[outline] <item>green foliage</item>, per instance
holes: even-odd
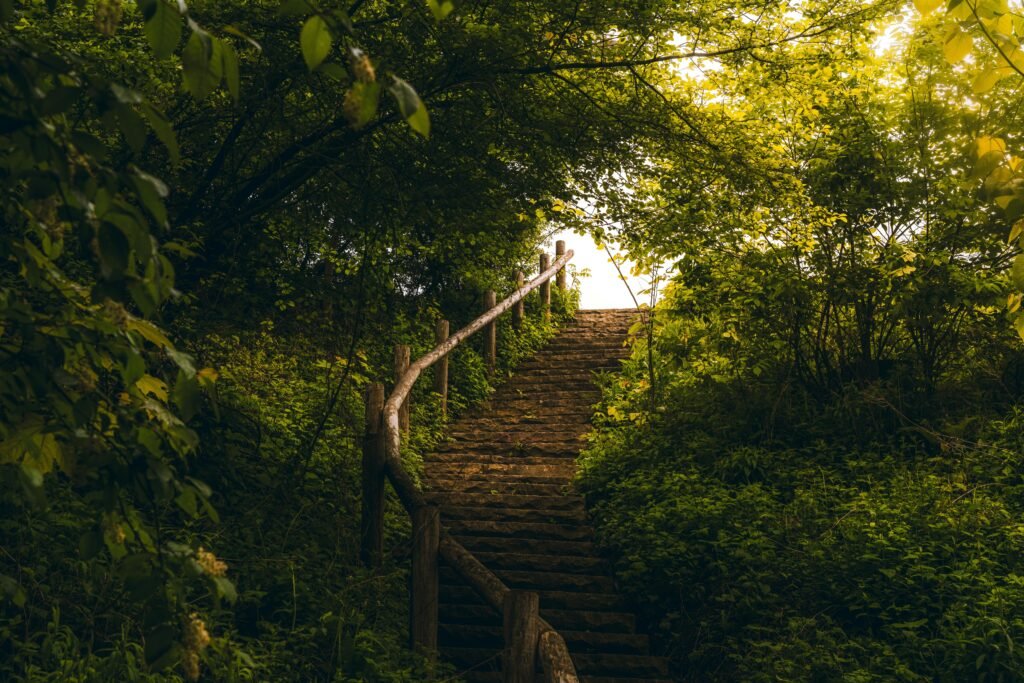
[[[687,680],[1016,680],[1024,670],[1018,646],[1024,632],[1019,610],[1024,597],[1020,492],[1019,410],[1000,421],[978,421],[957,439],[942,434],[958,430],[953,422],[894,440],[860,422],[860,438],[878,440],[861,445],[843,436],[825,413],[788,444],[753,438],[735,393],[703,386],[675,394],[673,411],[646,423],[607,429],[588,451],[581,476],[605,543],[616,551],[618,576],[646,613]],[[716,396],[707,412],[693,407]]]
[[[230,599],[234,589],[228,579],[205,569],[196,550],[161,525],[173,519],[182,524],[205,517],[216,519],[207,484],[188,475],[188,461],[198,441],[189,423],[200,409],[203,389],[212,388],[216,372],[197,369],[193,358],[176,347],[152,320],[175,293],[171,253],[182,248],[168,236],[165,183],[113,154],[120,137],[132,151],[140,149],[146,136],[143,114],[156,121],[161,117],[137,92],[88,72],[88,66],[4,34],[0,36],[0,134],[3,217],[0,310],[0,407],[0,494],[5,538],[20,550],[0,560],[4,600],[0,607],[6,624],[21,623],[29,638],[24,650],[5,638],[4,676],[24,674],[35,665],[35,637],[52,625],[54,641],[44,640],[40,658],[60,662],[46,647],[68,641],[56,615],[71,611],[54,606],[51,598],[63,588],[48,581],[64,563],[74,563],[73,577],[84,582],[78,605],[88,605],[108,592],[121,596],[147,643],[143,656],[126,644],[121,649],[124,667],[149,666],[159,670],[179,661],[181,619],[198,604]],[[61,542],[26,565],[20,551],[53,541],[51,529],[58,529]]]

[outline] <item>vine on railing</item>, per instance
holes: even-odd
[[[566,287],[565,266],[574,254],[558,240],[554,264],[547,253],[540,256],[540,274],[526,285],[522,272],[517,274],[517,291],[498,304],[494,292],[487,292],[487,311],[450,337],[448,321],[439,321],[435,330],[435,348],[411,364],[407,345],[396,346],[395,387],[385,402],[383,384],[371,384],[366,395],[366,433],[363,452],[361,556],[368,566],[379,566],[383,556],[383,509],[385,477],[390,481],[413,522],[410,636],[412,646],[432,653],[437,651],[439,591],[439,557],[452,567],[487,603],[503,615],[505,647],[502,658],[505,683],[532,683],[539,660],[544,682],[579,683],[563,637],[539,616],[539,599],[536,593],[511,590],[441,526],[439,508],[430,504],[402,465],[400,454],[402,436],[408,433],[411,389],[422,372],[435,365],[434,388],[440,396],[442,411],[447,410],[448,354],[476,332],[484,329],[484,358],[489,374],[493,375],[497,366],[496,320],[507,311],[513,310],[513,326],[518,330],[524,318],[523,298],[539,288],[542,317],[549,320],[551,299],[550,280],[557,276],[556,285],[564,292]]]

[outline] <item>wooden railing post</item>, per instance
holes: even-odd
[[[394,375],[396,384],[400,381],[402,377],[408,369],[410,364],[410,349],[409,345],[399,344],[395,346],[394,359],[395,371]],[[399,421],[400,429],[403,435],[407,435],[409,431],[410,420],[411,394],[404,401],[399,411]]]
[[[513,309],[512,318],[513,327],[517,330],[521,328],[524,317],[524,313],[525,309],[523,300],[521,298],[515,305]],[[516,287],[517,291],[524,286],[524,272],[518,271],[516,277]]]
[[[565,266],[558,271],[557,277],[557,286],[561,293],[564,294],[566,290],[567,282],[567,272]],[[565,249],[566,245],[564,240],[558,240],[556,243],[555,256],[556,260],[562,257],[565,253]]]
[[[385,448],[383,418],[384,394],[384,387],[382,383],[374,383],[367,388],[365,398],[365,429],[363,443],[362,470],[361,540],[360,557],[365,566],[377,568],[381,565],[383,554],[384,491],[385,483]]]
[[[434,379],[434,391],[440,395],[440,408],[442,417],[446,415],[447,411],[448,381],[448,371],[449,365],[447,354],[437,362],[435,366]],[[435,329],[435,346],[441,344],[448,339],[449,333],[449,321],[445,320],[438,320]]]
[[[488,374],[493,377],[496,370],[497,337],[497,325],[496,321],[491,321],[486,327],[484,333],[484,352],[485,362]],[[492,290],[486,292],[484,306],[486,311],[488,311],[496,306],[496,293]]]
[[[546,323],[550,318],[551,291],[550,280],[547,280],[539,287],[542,311],[542,318]],[[540,271],[544,272],[550,267],[550,256],[544,253],[540,255]]]
[[[440,518],[439,509],[434,506],[425,506],[414,510],[412,517],[413,532],[412,563],[412,583],[410,616],[411,620],[410,634],[413,648],[432,652],[437,650],[439,595],[439,564]]]
[[[539,595],[534,592],[512,590],[506,594],[503,607],[504,642],[505,646],[502,665],[504,676],[504,683],[533,683],[535,679],[536,657],[540,626],[539,613]]]

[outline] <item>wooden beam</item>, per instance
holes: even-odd
[[[381,565],[383,554],[384,489],[385,481],[385,432],[383,422],[384,388],[383,383],[374,383],[367,388],[365,396],[365,426],[363,442],[362,465],[361,538],[360,557],[365,566],[376,568]]]
[[[449,368],[448,356],[445,355],[437,361],[434,370],[434,390],[440,397],[440,409],[443,418],[447,413],[448,382]],[[449,333],[449,321],[445,320],[438,320],[435,327],[435,345],[441,345],[448,339]]]
[[[550,280],[547,280],[540,285],[540,294],[542,313],[542,317],[545,322],[550,321],[551,291]],[[541,272],[547,271],[550,266],[550,257],[547,253],[540,254],[540,268]]]
[[[504,641],[505,645],[502,663],[504,683],[535,683],[536,656],[540,631],[539,616],[539,595],[534,592],[511,590],[505,597],[503,608]]]
[[[410,349],[409,345],[399,344],[395,346],[394,357],[394,367],[395,385],[398,386],[409,368],[410,364]],[[399,407],[398,413],[400,430],[403,435],[408,435],[410,424],[411,396],[407,395]]]
[[[523,300],[521,299],[516,302],[513,308],[512,319],[514,329],[518,330],[521,328],[525,313]],[[518,271],[516,277],[516,289],[518,293],[524,287],[524,272]]]
[[[412,590],[410,616],[411,620],[410,634],[413,648],[435,653],[437,649],[439,596],[439,547],[441,527],[439,509],[434,506],[426,506],[413,511],[412,517],[413,531],[412,566]]]
[[[497,324],[496,319],[489,322],[484,331],[484,355],[485,363],[489,377],[494,377],[496,370],[497,338]],[[496,293],[492,290],[487,292],[486,291],[484,304],[485,312],[489,311],[496,306]]]
[[[566,291],[567,283],[567,277],[566,268],[563,268],[558,271],[556,278],[556,283],[558,288],[563,295]],[[565,241],[563,240],[556,241],[555,257],[557,262],[565,253]]]

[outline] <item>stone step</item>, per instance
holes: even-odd
[[[451,451],[460,446],[468,445],[507,446],[526,443],[549,444],[563,444],[577,445],[583,443],[583,437],[586,432],[579,430],[554,430],[539,428],[509,431],[479,432],[475,434],[467,434],[436,445],[435,452],[442,453]]]
[[[521,412],[515,413],[509,418],[480,417],[470,420],[461,420],[451,425],[448,430],[448,435],[456,437],[490,432],[492,430],[511,432],[521,431],[535,434],[539,430],[573,430],[582,433],[589,431],[589,424],[592,411],[579,409],[567,414],[550,414],[546,409],[537,413]]]
[[[467,473],[450,470],[434,476],[429,471],[425,474],[424,481],[430,489],[451,489],[468,490],[467,487],[475,483],[484,485],[483,491],[495,491],[508,490],[512,492],[519,492],[518,486],[529,485],[538,485],[560,487],[567,485],[570,481],[570,477],[564,476],[551,476],[543,474],[533,475],[521,475],[498,473]],[[463,483],[458,486],[443,482],[451,482],[457,479]]]
[[[575,453],[567,455],[561,453],[557,454],[540,456],[532,455],[524,455],[514,452],[490,453],[474,453],[456,450],[451,452],[428,454],[424,459],[429,470],[434,464],[451,463],[488,464],[554,465],[565,464],[567,458],[571,459],[575,457]]]
[[[441,512],[443,521],[461,519],[500,521],[558,523],[584,523],[588,522],[586,513],[583,507],[565,510],[557,509],[539,510],[539,509],[449,506],[443,506]]]
[[[596,356],[581,358],[577,357],[542,356],[534,360],[528,361],[518,366],[513,376],[586,376],[591,371],[617,369],[621,366],[619,358],[611,358]]]
[[[573,653],[570,647],[570,652],[578,674],[605,677],[624,677],[628,680],[659,678],[663,679],[668,677],[667,659],[647,655],[627,654],[609,654]],[[487,671],[485,670],[500,671],[500,657],[494,648],[465,648],[448,646],[440,649],[445,658],[461,670]]]
[[[494,507],[506,509],[551,510],[569,510],[582,509],[584,504],[581,496],[571,495],[542,496],[488,493],[466,493],[450,491],[429,491],[424,494],[431,502],[441,505],[457,505],[473,507]]]
[[[579,674],[600,676],[651,677],[665,678],[669,676],[668,663],[666,658],[647,655],[613,654],[576,654],[570,650],[573,661]]]
[[[543,588],[537,589],[542,610],[589,611],[619,613],[628,608],[626,601],[616,593],[599,592],[565,591]],[[442,612],[449,604],[460,604],[483,605],[484,601],[472,588],[463,584],[451,584],[443,583],[440,587],[440,599]]]
[[[573,541],[542,539],[528,539],[492,536],[476,536],[468,534],[452,534],[462,545],[472,552],[496,552],[505,553],[592,556],[598,553],[596,547],[592,541]]]
[[[438,446],[436,453],[449,453],[454,452],[472,454],[503,454],[507,456],[555,456],[568,454],[573,455],[578,453],[586,442],[579,440],[573,441],[536,441],[504,442],[470,442],[466,441],[452,442]]]
[[[549,391],[563,393],[575,390],[582,392],[594,392],[594,384],[589,377],[573,378],[574,379],[564,378],[539,376],[535,377],[527,375],[515,377],[496,391],[495,397],[507,395],[514,391],[516,396],[522,393],[545,393]]]
[[[509,479],[498,481],[488,480],[452,479],[437,478],[426,480],[427,488],[434,491],[439,491],[504,495],[551,496],[560,496],[567,490],[566,482],[555,484],[518,481]]]
[[[542,591],[578,592],[587,594],[596,593],[604,593],[614,595],[614,582],[608,576],[577,574],[562,572],[550,572],[515,570],[493,569],[494,574],[504,582],[509,588]],[[459,585],[463,583],[462,576],[449,567],[442,566],[440,570],[440,584]]]
[[[497,569],[537,571],[569,572],[607,574],[611,571],[607,561],[600,557],[594,556],[577,556],[567,555],[504,553],[495,552],[478,552],[473,554],[489,568],[493,570]]]
[[[660,678],[650,678],[591,676],[582,676],[579,683],[675,683],[672,679]],[[469,683],[504,683],[503,673],[499,671],[478,671],[472,670],[463,673],[462,678]],[[533,683],[545,683],[542,674],[538,673]]]
[[[432,462],[427,467],[427,476],[444,477],[467,476],[472,475],[487,478],[511,476],[522,476],[570,479],[575,472],[575,462],[570,458],[549,458],[556,462],[552,464],[505,463],[483,463],[471,460],[472,456],[468,456],[466,462]],[[515,460],[515,456],[511,456],[511,460]],[[467,454],[472,452],[462,451]]]
[[[628,612],[605,612],[595,611],[547,609],[542,605],[540,615],[555,628],[560,630],[601,632],[610,633],[634,633],[636,627],[635,616]],[[446,604],[441,606],[440,617],[442,622],[462,624],[502,624],[502,618],[498,611],[487,605]]]
[[[525,425],[531,424],[536,425],[538,429],[543,429],[545,425],[550,423],[554,427],[560,420],[569,419],[583,423],[589,423],[595,413],[593,406],[601,399],[595,398],[592,402],[588,397],[587,402],[569,405],[552,403],[541,405],[528,399],[511,399],[499,401],[492,404],[489,413],[491,419],[508,422],[515,421]]]
[[[647,636],[633,634],[568,631],[559,631],[566,643],[572,656],[578,653],[600,653],[647,654],[649,645]],[[502,625],[471,625],[442,623],[439,629],[439,645],[442,650],[447,646],[458,647],[499,649],[503,647],[504,639]]]
[[[527,401],[539,411],[546,406],[573,407],[578,410],[582,404],[591,399],[595,402],[601,398],[601,392],[589,383],[582,389],[560,389],[543,391],[518,388],[511,388],[504,386],[489,398],[489,404],[513,401]]]
[[[593,541],[593,529],[587,523],[559,524],[532,522],[508,522],[485,520],[451,519],[446,526],[454,536],[467,535],[478,537],[489,536],[493,537],[541,540],[574,541]]]
[[[619,366],[623,359],[630,357],[631,350],[627,348],[620,348],[614,349],[604,348],[593,351],[582,350],[574,347],[554,351],[547,348],[536,355],[523,361],[516,369],[516,373],[531,371],[537,368],[589,368],[593,365]]]

